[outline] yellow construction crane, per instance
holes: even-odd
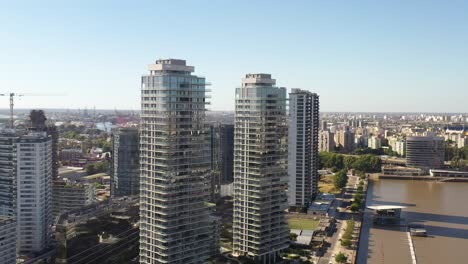
[[[26,93],[0,93],[0,96],[9,96],[10,108],[10,122],[9,126],[10,128],[14,128],[14,97],[33,96],[61,96],[61,94],[46,94]]]

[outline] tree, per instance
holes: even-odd
[[[361,206],[359,206],[361,205],[355,202],[353,202],[350,207],[350,210],[353,212],[355,212],[359,211]]]
[[[87,175],[92,175],[97,173],[96,168],[94,164],[87,164],[85,168]]]
[[[341,252],[339,252],[335,257],[335,261],[338,263],[346,263],[347,261],[347,256]]]
[[[342,239],[341,242],[341,246],[346,247],[348,247],[348,249],[351,245],[352,244],[351,240],[347,239]]]
[[[344,169],[348,170],[352,168],[353,164],[357,159],[356,157],[352,156],[345,156],[343,159],[343,163]]]
[[[345,187],[348,179],[346,172],[342,170],[334,174],[334,178],[333,179],[334,185],[337,189],[341,189],[341,188]]]

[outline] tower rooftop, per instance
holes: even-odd
[[[152,64],[148,65],[148,70],[153,71],[161,71],[190,72],[194,72],[194,67],[192,66],[187,66],[185,60],[177,59],[159,59],[154,63],[156,64]]]

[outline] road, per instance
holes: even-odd
[[[345,190],[339,195],[341,196],[335,199],[328,213],[330,217],[333,217],[338,220],[336,227],[336,232],[334,232],[332,237],[327,240],[331,245],[326,252],[320,259],[318,263],[323,264],[335,263],[334,259],[334,255],[338,254],[341,251],[343,251],[339,240],[344,233],[344,229],[346,225],[346,220],[351,219],[352,214],[344,212],[337,211],[337,208],[341,208],[343,203],[343,199],[348,198],[345,194]],[[357,176],[348,175],[348,181],[346,189],[355,189],[359,180]]]

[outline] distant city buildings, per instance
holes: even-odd
[[[308,91],[297,89],[293,89],[289,95],[288,141],[288,173],[289,177],[288,184],[288,202],[290,206],[307,206],[318,191],[318,181],[319,177],[318,173],[319,131],[319,96]]]
[[[321,131],[319,135],[319,150],[320,152],[324,151],[329,152],[334,151],[335,145],[334,137],[334,133],[331,132],[327,130],[323,130],[325,131]]]
[[[233,238],[233,254],[239,256],[247,256],[257,263],[279,263],[281,251],[288,247],[289,237],[289,230],[286,222],[287,196],[286,192],[288,175],[287,170],[287,152],[286,89],[275,86],[276,81],[272,79],[270,74],[247,74],[242,81],[242,87],[236,89],[235,139],[234,144],[234,195]]]
[[[84,157],[81,149],[61,149],[59,153],[59,160],[65,163],[69,163],[69,162],[78,160]]]
[[[444,146],[444,139],[440,137],[406,137],[406,166],[421,169],[427,173],[430,169],[436,169],[444,167],[444,155],[445,151]]]
[[[341,151],[347,153],[351,153],[355,148],[354,143],[355,145],[355,141],[354,139],[355,135],[352,131],[347,128],[346,129],[337,131],[334,136],[335,136],[335,142],[336,146],[341,146]]]
[[[111,196],[114,197],[135,195],[139,195],[140,183],[139,147],[139,132],[137,128],[133,127],[122,127],[120,128],[116,128],[112,130],[112,151],[113,149],[111,167]]]
[[[169,263],[173,264],[206,263],[208,258],[219,253],[217,219],[210,215],[212,205],[208,203],[210,192],[210,148],[208,131],[205,122],[205,115],[207,99],[206,78],[193,75],[194,67],[186,65],[184,60],[167,59],[158,61],[148,66],[149,73],[141,77],[141,104],[140,149],[140,252],[139,256],[141,264],[154,263]]]
[[[1,263],[8,264],[16,264],[16,251],[17,233],[18,233],[17,229],[17,225],[16,221],[14,217],[0,216],[0,245]]]
[[[368,138],[368,148],[375,149],[380,149],[382,146],[381,139],[378,137],[376,136],[372,136]]]

